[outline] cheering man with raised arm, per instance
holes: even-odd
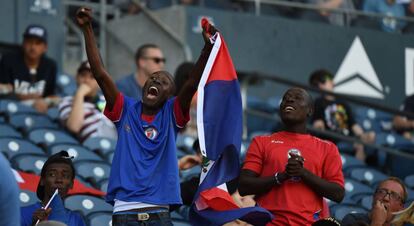
[[[77,13],[76,19],[84,34],[88,59],[94,76],[103,92],[107,103],[104,114],[116,124],[118,135],[118,140],[113,160],[106,199],[110,203],[114,205],[113,216],[113,226],[129,225],[134,222],[138,225],[144,224],[159,225],[172,225],[168,210],[171,205],[181,204],[178,170],[176,155],[176,136],[179,129],[185,126],[189,119],[189,110],[191,100],[196,90],[212,46],[207,39],[216,31],[214,27],[203,31],[203,37],[205,41],[205,45],[198,60],[187,81],[177,97],[173,97],[175,87],[172,76],[166,71],[154,72],[145,83],[142,92],[142,100],[132,99],[119,92],[114,82],[102,65],[91,25],[92,13],[89,8],[80,8]]]

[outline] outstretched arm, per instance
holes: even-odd
[[[289,178],[286,173],[282,172],[277,175],[265,177],[259,177],[259,175],[253,171],[247,169],[243,169],[240,174],[239,181],[239,191],[240,195],[244,196],[249,195],[260,195],[269,192],[273,187],[281,185],[284,182]]]
[[[93,75],[101,88],[105,97],[107,104],[109,110],[112,110],[119,92],[115,84],[108,73],[105,69],[102,63],[99,52],[97,48],[96,41],[93,32],[91,23],[92,19],[92,13],[90,8],[82,7],[78,9],[76,15],[76,19],[78,24],[81,28],[84,34],[87,55],[88,59]]]
[[[182,112],[189,112],[190,107],[192,98],[197,90],[197,88],[209,56],[213,46],[210,41],[209,38],[217,32],[214,26],[210,25],[211,26],[203,27],[203,32],[202,32],[205,44],[197,61],[195,65],[190,74],[190,76],[183,86],[182,90],[178,94],[178,98]]]

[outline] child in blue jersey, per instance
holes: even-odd
[[[21,226],[30,226],[35,225],[37,221],[52,220],[64,223],[69,226],[85,226],[85,223],[79,213],[68,210],[63,205],[62,198],[66,197],[68,192],[73,186],[75,175],[75,171],[71,159],[65,150],[50,156],[43,166],[41,173],[41,177],[37,189],[37,196],[41,202],[40,202],[21,208]],[[49,201],[56,189],[59,189],[59,195],[55,196],[51,203],[47,209],[43,208]]]
[[[104,114],[116,124],[118,135],[118,141],[113,159],[106,200],[114,205],[113,216],[113,226],[130,225],[172,225],[169,213],[169,206],[181,204],[178,170],[176,154],[176,136],[179,129],[185,126],[189,119],[189,111],[191,100],[196,91],[204,68],[212,48],[209,37],[217,31],[212,25],[208,31],[203,31],[203,37],[205,41],[205,46],[189,78],[177,97],[173,97],[175,86],[172,76],[167,71],[159,71],[152,74],[148,79],[143,87],[142,100],[133,99],[120,93],[102,64],[93,34],[91,23],[92,18],[91,10],[87,8],[80,8],[77,13],[77,21],[84,33],[87,55],[93,74],[104,94],[107,104]]]

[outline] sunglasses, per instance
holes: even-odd
[[[151,60],[155,62],[157,64],[161,63],[162,61],[162,63],[166,63],[166,59],[165,58],[155,57],[143,57],[143,59]]]

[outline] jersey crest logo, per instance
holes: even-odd
[[[146,128],[144,132],[147,138],[151,140],[157,139],[156,138],[158,134],[158,131],[153,127],[149,127],[147,128]]]

